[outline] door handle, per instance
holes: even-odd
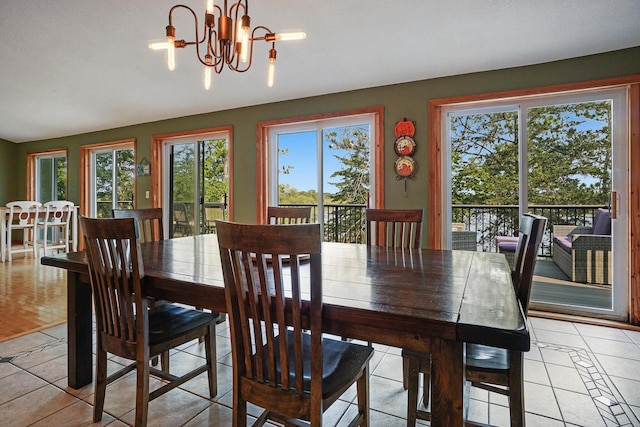
[[[611,218],[613,219],[617,219],[617,192],[612,190],[611,195]]]

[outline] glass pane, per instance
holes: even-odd
[[[188,143],[184,144],[176,144],[171,147],[172,152],[171,156],[170,197],[170,207],[173,213],[173,219],[170,234],[171,237],[187,236],[193,234],[193,226],[195,195],[196,151],[196,147],[194,143]]]
[[[53,191],[54,186],[53,183],[54,171],[53,158],[37,158],[38,164],[37,168],[38,172],[38,192],[36,200],[42,203],[49,201],[54,200]]]
[[[229,178],[228,175],[228,147],[226,137],[216,139],[201,141],[202,159],[200,178],[201,195],[202,201],[200,212],[201,217],[200,222],[201,233],[211,233],[215,232],[215,220],[220,219],[224,220],[228,219],[227,211],[228,205]]]
[[[369,197],[370,185],[370,134],[368,125],[355,125],[342,127],[323,129],[323,192],[325,228],[324,226],[325,241],[333,241],[355,243],[364,243],[366,239],[365,234],[365,211]]]
[[[66,157],[55,157],[54,160],[54,179],[53,179],[56,184],[56,197],[51,200],[67,200],[67,166]]]
[[[115,152],[116,162],[116,190],[117,188],[115,205],[112,207],[119,209],[134,209],[134,196],[135,170],[134,153],[133,149],[126,149],[124,150],[119,150]]]
[[[104,153],[96,153],[95,158],[95,184],[96,210],[95,214],[97,218],[110,218],[113,204],[113,157],[112,152],[106,152]]]
[[[54,200],[66,200],[67,171],[66,168],[66,158],[63,156],[54,157],[46,156],[44,157],[36,157],[36,200],[42,203]]]
[[[530,210],[545,216],[549,219],[549,231],[543,243],[532,289],[532,301],[605,309],[612,309],[612,269],[611,221],[607,217],[605,226],[594,228],[594,220],[599,207],[607,210],[603,215],[607,215],[612,182],[612,149],[611,126],[612,103],[608,100],[550,105],[528,109],[527,121],[529,138],[528,155],[528,194]]]
[[[292,206],[307,205],[317,206],[319,189],[317,180],[318,172],[317,139],[317,135],[315,131],[284,134],[278,135],[277,157],[278,175],[278,206]],[[316,210],[312,214],[312,221],[316,221]]]
[[[518,224],[519,181],[518,176],[518,111],[501,111],[497,112],[453,115],[451,119],[450,131],[451,151],[452,249],[492,251],[496,249],[496,236],[516,236]]]

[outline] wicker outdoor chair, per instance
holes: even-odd
[[[573,282],[609,285],[612,283],[612,258],[610,213],[605,209],[599,209],[594,218],[593,227],[568,225],[557,225],[553,227],[554,242],[553,247],[553,261]]]

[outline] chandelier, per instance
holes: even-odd
[[[204,85],[207,90],[211,87],[211,71],[220,74],[225,67],[237,72],[244,72],[250,69],[253,61],[253,49],[255,41],[264,41],[271,44],[268,54],[269,63],[267,83],[269,87],[273,87],[276,56],[275,42],[281,40],[300,40],[306,38],[306,34],[302,32],[291,32],[275,33],[265,26],[257,26],[251,30],[251,21],[248,10],[248,0],[239,0],[233,3],[228,8],[228,1],[224,0],[223,7],[214,4],[214,0],[207,0],[203,32],[200,36],[197,14],[190,7],[180,4],[173,6],[169,13],[169,24],[166,28],[166,41],[149,43],[149,48],[153,50],[167,50],[167,65],[170,71],[175,69],[175,49],[194,45],[197,58],[204,66]],[[191,13],[195,22],[195,41],[175,40],[176,30],[172,23],[172,15],[178,9],[185,9]]]

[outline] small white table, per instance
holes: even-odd
[[[3,263],[5,262],[7,250],[8,238],[7,232],[8,228],[9,215],[10,209],[4,206],[0,208],[0,258]],[[72,251],[77,252],[78,228],[77,220],[78,212],[78,206],[74,206],[71,217],[71,227]],[[44,208],[41,208],[41,214],[44,215]]]

